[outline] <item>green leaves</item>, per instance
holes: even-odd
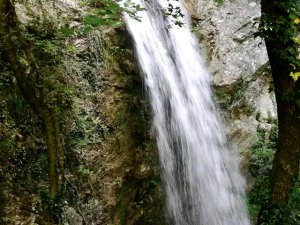
[[[214,2],[218,5],[220,5],[224,3],[224,0],[214,0]]]
[[[101,3],[102,8],[97,8],[92,10],[91,15],[84,17],[84,21],[85,25],[91,25],[92,27],[96,27],[102,25],[113,25],[118,22],[120,22],[121,17],[122,9],[117,2],[109,0],[99,0],[99,3]]]
[[[283,63],[288,65],[292,65],[289,69],[288,73],[294,81],[297,81],[299,77],[299,73],[298,72],[300,68],[299,52],[298,49],[300,46],[300,41],[298,37],[297,37],[300,32],[300,0],[288,0],[284,1],[278,0],[274,0],[273,6],[274,16],[266,15],[268,13],[263,13],[261,19],[259,30],[260,36],[273,43],[273,53],[277,55],[277,57],[281,59]],[[279,12],[281,13],[274,13]]]
[[[138,16],[137,15],[138,12],[144,10],[141,6],[134,3],[130,0],[125,1],[122,5],[117,2],[118,1],[108,0],[93,0],[92,3],[97,5],[97,7],[92,10],[90,15],[84,17],[83,21],[84,21],[85,28],[84,26],[84,32],[88,32],[92,31],[95,27],[102,26],[110,26],[115,27],[113,28],[119,27],[124,25],[124,22],[122,20],[122,14],[126,13],[127,14],[133,18],[139,21],[140,21]]]
[[[75,31],[73,28],[64,27],[60,29],[57,31],[65,36],[69,37],[73,35],[74,35]]]
[[[296,73],[292,72],[291,71],[290,75],[296,83],[296,81],[297,81],[300,76],[300,72],[294,72]]]
[[[96,27],[100,25],[103,25],[103,21],[99,16],[95,15],[88,15],[90,16],[86,16],[84,19],[84,20],[85,25],[90,25],[94,27]]]
[[[170,2],[165,10],[164,15],[165,16],[171,17],[171,22],[175,25],[181,27],[185,24],[184,23],[181,19],[185,16],[184,15],[181,10],[179,6],[175,6],[171,3]],[[174,0],[176,1],[178,0]]]
[[[144,10],[141,6],[134,3],[130,0],[128,0],[120,4],[116,1],[112,0],[88,0],[89,4],[88,5],[91,9],[88,15],[87,15],[82,18],[83,26],[80,30],[84,32],[84,33],[88,33],[92,31],[96,28],[100,26],[110,26],[116,28],[124,25],[124,22],[122,20],[122,14],[126,13],[127,14],[137,20],[140,21],[137,15],[138,12]],[[76,28],[70,28],[67,26],[58,30],[58,34],[59,33],[66,37],[70,37],[75,34]]]

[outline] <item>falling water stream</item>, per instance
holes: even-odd
[[[168,6],[168,0],[147,1],[133,0],[133,2],[140,5],[146,9],[138,14],[142,22],[125,15],[127,27],[133,38],[139,62],[143,71],[145,83],[149,93],[153,114],[153,124],[155,129],[165,187],[168,218],[171,225],[250,225],[242,198],[244,194],[243,180],[239,172],[237,159],[228,149],[218,110],[213,101],[212,91],[210,85],[210,78],[200,54],[196,41],[189,29],[189,21],[185,15],[185,26],[169,28],[171,21],[171,17],[162,16],[162,10]],[[183,13],[187,15],[180,2],[175,1],[171,3],[179,5]]]

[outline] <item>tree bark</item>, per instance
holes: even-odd
[[[63,169],[63,147],[61,142],[59,122],[54,108],[48,105],[43,98],[43,91],[41,85],[37,84],[38,77],[42,76],[38,72],[31,50],[30,44],[22,35],[18,26],[18,20],[13,3],[9,0],[0,0],[0,42],[2,45],[4,51],[4,55],[9,63],[18,86],[25,100],[41,120],[44,126],[48,152],[49,164],[49,195],[51,199],[55,199],[60,188],[61,179],[58,171]],[[25,59],[27,63],[22,62],[21,58]]]
[[[267,203],[279,208],[287,205],[292,188],[299,174],[300,144],[300,110],[295,101],[300,90],[300,81],[295,82],[290,76],[291,68],[291,62],[281,57],[279,53],[288,48],[294,48],[297,52],[297,47],[292,40],[285,42],[279,38],[275,38],[279,35],[284,35],[273,29],[265,38],[266,46],[270,62],[275,89],[276,100],[277,104],[278,122],[279,129],[277,149],[275,155],[270,180],[270,194],[271,202]],[[275,24],[277,23],[280,17],[288,18],[287,12],[277,6],[274,0],[261,0],[262,14],[271,20]],[[265,205],[261,209],[258,221],[258,224],[271,224],[271,221],[267,220],[272,216],[263,216],[263,212],[266,208],[270,211],[270,207]],[[276,224],[283,225],[282,221],[278,221]],[[267,213],[272,215],[272,212]]]

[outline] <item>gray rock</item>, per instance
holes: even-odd
[[[265,45],[262,39],[254,37],[260,16],[260,1],[252,0],[226,0],[222,3],[218,4],[213,0],[186,0],[186,6],[192,17],[193,28],[196,36],[198,37],[202,51],[212,75],[213,84],[218,94],[226,95],[226,99],[234,99],[234,101],[228,101],[231,105],[224,106],[226,121],[226,128],[228,135],[236,149],[242,156],[242,164],[247,165],[247,160],[250,150],[257,140],[256,133],[256,129],[259,123],[263,127],[268,127],[268,121],[269,117],[276,118],[276,107],[274,93],[269,93],[269,88],[271,80],[270,75],[270,70],[267,63],[268,59]],[[241,90],[240,96],[236,99],[237,90]],[[260,119],[255,118],[258,113],[260,115]]]
[[[205,50],[209,66],[212,70],[213,74],[213,81],[216,86],[228,86],[234,84],[240,76],[251,76],[259,68],[268,61],[265,45],[260,38],[254,38],[254,34],[257,30],[257,21],[260,16],[260,5],[253,1],[242,0],[236,1],[226,1],[219,6],[214,3],[214,0],[191,0],[187,7],[192,9],[193,18],[196,18],[195,26],[203,49]]]
[[[83,220],[81,216],[81,215],[78,214],[74,208],[70,207],[66,207],[65,209],[64,216],[65,223],[63,224],[68,225],[81,225],[83,224]]]

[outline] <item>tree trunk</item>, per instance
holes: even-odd
[[[63,150],[61,142],[59,124],[56,117],[54,112],[50,109],[45,109],[47,110],[43,110],[42,119],[44,126],[44,127],[46,134],[47,146],[48,150],[49,166],[49,195],[51,199],[55,198],[60,189],[61,181],[60,173],[59,173],[63,168]]]
[[[0,0],[0,40],[4,51],[4,55],[9,63],[25,101],[29,104],[32,109],[42,121],[45,129],[49,163],[49,195],[51,199],[55,199],[60,188],[61,179],[59,175],[58,171],[63,169],[63,147],[61,141],[59,124],[55,110],[46,103],[43,98],[43,91],[40,85],[37,85],[36,80],[39,75],[34,61],[29,43],[24,38],[18,27],[18,21],[13,3],[9,0]],[[27,61],[27,65],[21,62],[21,57]]]
[[[299,79],[296,83],[290,75],[291,69],[291,62],[281,57],[279,53],[288,48],[294,48],[297,52],[297,47],[292,40],[285,42],[276,36],[284,34],[280,34],[274,29],[265,37],[265,41],[270,62],[275,89],[276,100],[277,104],[278,120],[279,129],[277,149],[273,163],[273,166],[270,178],[270,193],[271,203],[265,203],[273,205],[271,207],[266,205],[262,206],[257,224],[274,224],[268,220],[273,217],[271,216],[273,206],[273,210],[287,205],[292,188],[299,174],[300,144],[300,110],[295,101],[297,96],[296,95],[300,88]],[[262,8],[262,14],[271,20],[275,25],[280,17],[288,18],[285,11],[279,8],[273,0],[262,0],[261,4]],[[275,223],[282,225],[282,220]],[[264,210],[269,212],[265,216]]]

